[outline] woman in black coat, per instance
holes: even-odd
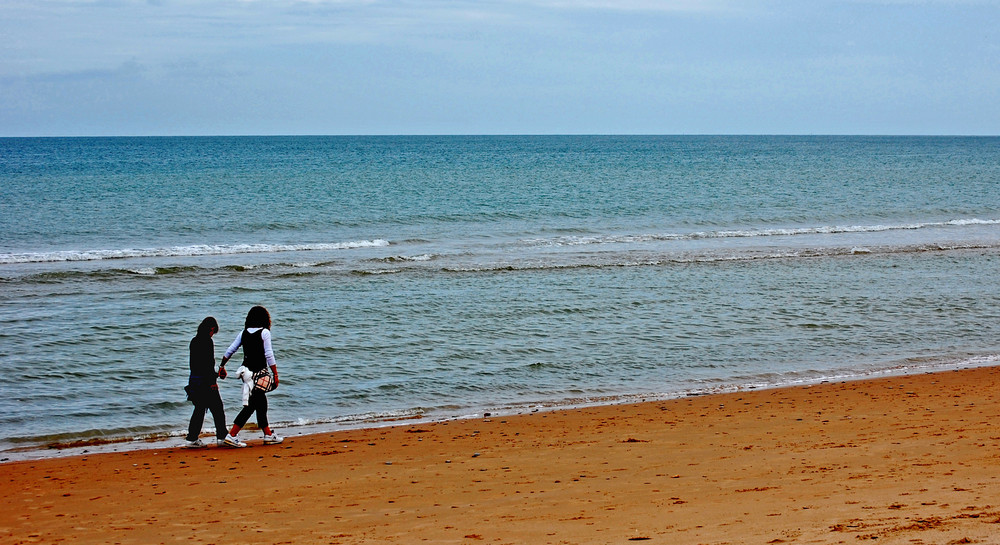
[[[218,322],[212,317],[206,317],[198,327],[197,335],[190,341],[190,373],[188,385],[185,389],[194,407],[184,448],[199,448],[207,446],[199,437],[204,420],[206,410],[211,410],[215,424],[217,443],[221,445],[227,435],[224,408],[216,380],[217,377],[225,378],[225,370],[221,368],[216,372],[215,364],[213,335],[219,331]]]

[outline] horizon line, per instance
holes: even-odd
[[[186,134],[141,134],[45,135],[0,135],[0,139],[35,139],[108,138],[285,138],[308,137],[564,137],[568,136],[591,137],[612,137],[616,136],[641,137],[731,137],[736,136],[759,137],[954,137],[983,138],[1000,137],[1000,133],[996,134],[962,133],[639,133],[584,133],[579,133],[299,133],[238,133],[226,134],[222,133]]]

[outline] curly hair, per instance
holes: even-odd
[[[258,328],[270,329],[271,325],[271,318],[266,308],[258,305],[251,308],[247,315],[245,323],[245,328],[260,327]]]

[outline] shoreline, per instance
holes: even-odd
[[[436,422],[412,423],[287,437],[282,445],[262,447],[259,436],[246,435],[251,448],[155,449],[6,462],[0,466],[9,482],[1,494],[0,534],[5,542],[147,543],[172,541],[274,543],[626,543],[849,543],[877,538],[880,543],[987,543],[1000,532],[1000,474],[1000,433],[992,424],[1000,419],[1000,366],[975,368],[650,401]]]
[[[504,417],[541,412],[571,410],[607,406],[625,405],[747,392],[804,387],[833,382],[874,380],[880,378],[952,371],[1000,365],[1000,355],[983,355],[965,358],[957,362],[902,365],[869,370],[845,369],[839,374],[791,379],[776,383],[758,382],[733,383],[682,389],[661,393],[637,393],[598,395],[550,401],[537,401],[498,407],[469,407],[459,414],[443,410],[409,414],[405,410],[396,414],[374,415],[365,414],[341,417],[333,421],[300,423],[275,422],[275,429],[283,431],[289,438],[355,430],[374,429],[413,424],[439,423],[489,417]],[[85,438],[42,442],[0,449],[0,466],[13,462],[98,454],[174,448],[179,447],[186,432],[179,424],[178,429],[137,436],[94,436]],[[251,420],[245,428],[244,433],[256,431],[256,423]],[[213,437],[207,425],[201,436],[204,441]]]

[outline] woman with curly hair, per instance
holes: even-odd
[[[248,378],[254,374],[265,373],[270,369],[270,379],[273,383],[272,390],[278,386],[278,373],[271,343],[271,320],[268,311],[262,306],[254,306],[247,314],[245,328],[225,352],[220,367],[224,367],[233,354],[242,346],[244,358],[243,364],[237,373],[244,381],[243,408],[237,416],[229,433],[224,439],[224,444],[233,447],[244,447],[248,445],[238,438],[238,433],[255,411],[258,425],[264,434],[264,445],[281,443],[283,439],[273,432],[269,426],[267,415],[268,404],[265,390],[255,388]]]

